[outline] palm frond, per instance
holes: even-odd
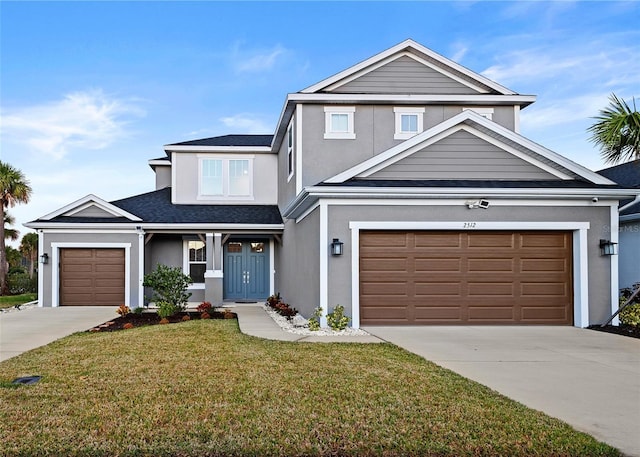
[[[589,140],[599,145],[603,159],[610,164],[640,158],[640,113],[636,110],[635,99],[633,97],[633,110],[625,101],[618,98],[615,94],[611,94],[609,106],[600,111],[599,115],[594,118],[598,121],[587,129],[592,135]]]

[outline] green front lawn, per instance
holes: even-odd
[[[37,300],[37,293],[25,293],[27,294],[16,295],[0,296],[0,309],[12,307],[17,304],[22,304]]]
[[[82,456],[226,456],[361,455],[410,456],[618,456],[616,450],[554,419],[526,407],[390,344],[291,343],[263,340],[240,334],[235,320],[207,320],[134,329],[112,333],[78,334],[0,363],[0,442],[5,456],[49,455]],[[36,385],[12,387],[9,383],[15,376],[41,375],[44,379]]]

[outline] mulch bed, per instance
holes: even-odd
[[[88,330],[88,332],[109,332],[121,330],[127,330],[123,327],[128,323],[132,324],[134,328],[139,327],[153,325],[159,325],[161,319],[156,312],[144,312],[140,314],[130,313],[124,316],[120,316],[93,328]],[[201,313],[195,312],[180,312],[168,318],[170,324],[180,323],[185,321],[185,316],[189,316],[189,320],[201,320]],[[210,319],[224,319],[237,318],[236,313],[226,313],[214,311],[209,312]]]
[[[634,326],[622,324],[618,326],[609,325],[602,327],[599,325],[593,325],[588,327],[589,329],[599,331],[637,338],[640,338],[640,326]]]

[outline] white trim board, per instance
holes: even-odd
[[[519,231],[526,230],[548,230],[573,231],[573,254],[574,272],[573,277],[574,299],[574,326],[583,328],[589,325],[587,232],[591,224],[587,222],[468,222],[453,221],[446,222],[404,221],[353,221],[348,224],[351,231],[351,268],[352,272],[351,283],[352,325],[355,329],[360,327],[359,302],[359,246],[360,230],[451,230],[468,231],[501,230]]]
[[[96,243],[84,242],[80,243],[68,242],[51,242],[51,248],[52,282],[51,287],[52,297],[52,307],[56,307],[60,306],[59,300],[60,288],[59,280],[60,276],[60,249],[72,248],[109,249],[125,249],[125,291],[124,304],[130,307],[131,265],[131,243]]]

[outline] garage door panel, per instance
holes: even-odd
[[[407,260],[403,258],[379,258],[374,258],[368,259],[362,263],[361,271],[365,272],[370,271],[374,272],[387,271],[401,271],[403,272],[407,270]]]
[[[361,293],[360,300],[362,324],[372,324],[367,311],[381,306],[377,296],[384,296],[385,301],[395,298],[401,306],[386,306],[388,323],[472,323],[497,324],[520,323],[571,324],[573,309],[572,252],[572,232],[455,232],[451,231],[389,232],[372,232],[362,231],[360,245],[369,243],[368,237],[374,237],[377,243],[389,242],[389,246],[379,245],[381,252],[393,245],[395,267],[400,267],[402,258],[406,260],[404,270],[385,271],[383,267],[375,271],[362,271],[363,267],[370,268],[370,257],[377,255],[374,248],[361,251]],[[383,324],[385,318],[378,314],[374,322]],[[393,283],[394,293],[389,295],[389,282]],[[397,316],[389,315],[389,310],[397,312]]]
[[[124,249],[84,249],[70,248],[60,250],[60,305],[78,305],[82,306],[97,305],[103,305],[116,306],[124,303],[125,275],[125,260]]]
[[[448,296],[459,296],[461,292],[461,287],[460,283],[432,282],[416,282],[414,288],[414,296],[421,298],[425,298],[430,297],[434,298]]]
[[[396,236],[396,234],[380,232],[381,233],[374,233],[361,243],[361,249],[365,249],[369,247],[394,248],[405,247],[407,246],[406,236]]]

